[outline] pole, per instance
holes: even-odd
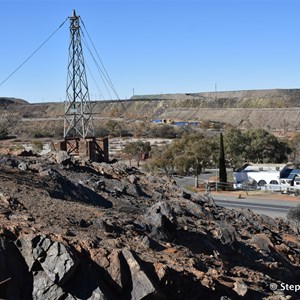
[[[218,178],[218,174],[217,163],[216,166],[216,174],[215,185],[216,193],[218,189],[218,181],[217,183]]]

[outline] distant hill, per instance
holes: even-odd
[[[10,97],[0,97],[0,106],[16,105],[20,105],[29,104],[28,102],[22,99]]]
[[[197,108],[201,107],[206,108],[279,108],[300,107],[300,89],[271,89],[269,90],[246,90],[236,91],[214,92],[195,93],[177,94],[167,94],[145,95],[136,95],[131,98],[133,100],[169,100],[178,101],[175,107],[184,108],[190,108],[194,107]]]
[[[175,121],[209,121],[230,124],[239,128],[264,128],[271,131],[300,131],[300,89],[273,89],[271,90],[259,90],[237,91],[173,94],[141,95],[137,95],[127,100],[95,101],[92,102],[93,112],[95,114],[96,124],[100,119],[125,117],[127,119],[141,119],[150,121],[154,119],[171,119]],[[46,103],[30,104],[22,99],[8,98],[1,97],[0,100],[0,107],[14,111],[18,113],[25,118],[44,118],[49,119],[57,118],[61,121],[64,114],[64,103]]]

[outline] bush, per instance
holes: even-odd
[[[54,137],[57,138],[62,138],[64,134],[64,128],[63,126],[59,126],[55,128],[54,133]]]
[[[294,208],[291,208],[288,213],[287,215],[287,219],[295,223],[299,228],[300,222],[300,204],[298,204],[298,206]]]
[[[1,127],[0,125],[0,140],[4,139],[8,137],[8,131],[7,127],[2,125]]]
[[[170,138],[170,139],[178,137],[177,136],[177,131],[175,127],[169,125],[165,125],[159,124],[161,125],[155,125],[151,128],[149,133],[149,137],[154,138]]]
[[[37,130],[32,132],[32,137],[35,138],[51,137],[55,136],[50,132],[46,130]]]
[[[98,137],[105,137],[109,135],[109,131],[107,130],[105,126],[97,126],[95,129],[95,136]]]
[[[40,141],[34,141],[33,143],[32,141],[32,146],[35,151],[39,151],[43,150],[43,143]]]

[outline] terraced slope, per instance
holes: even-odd
[[[128,100],[102,101],[93,102],[93,110],[97,118],[118,117],[124,117],[130,119],[160,119],[165,118],[180,121],[199,120],[197,121],[207,120],[231,124],[240,128],[261,127],[270,130],[285,130],[296,131],[300,129],[300,89],[278,89],[274,90],[262,90],[203,93],[149,95],[135,96]],[[49,118],[62,117],[64,112],[64,107],[63,103],[51,103],[29,104],[24,103],[22,104],[13,106],[16,111],[28,118]]]

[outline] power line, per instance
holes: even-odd
[[[68,19],[68,16],[61,25],[45,40],[28,58],[27,57],[23,63],[22,63],[9,75],[0,83],[0,87],[11,77],[29,60],[47,43],[65,23]]]
[[[99,93],[100,93],[100,95],[104,100],[104,97],[100,89],[98,84],[95,79],[87,63],[85,61],[86,68],[87,68],[89,73],[91,76],[93,80],[95,85],[96,85],[97,88]]]
[[[103,63],[95,46],[88,32],[82,19],[81,20],[81,21],[89,39],[94,50],[98,58],[105,73],[107,80],[111,87],[117,98],[118,99],[120,100],[117,92],[115,88]]]
[[[109,82],[105,74],[102,70],[98,63],[97,62],[94,56],[89,47],[82,31],[81,30],[82,34],[82,38],[83,36],[82,42],[83,40],[84,44],[89,52],[96,66],[102,80],[106,90],[110,98],[111,101],[112,99],[112,97],[107,86],[106,81],[109,85]]]
[[[103,63],[95,46],[88,32],[82,19],[81,17],[80,20],[87,35],[94,51],[95,52],[100,63],[102,67],[101,68],[99,64],[96,60],[90,48],[88,47],[87,42],[84,35],[84,32],[81,30],[83,37],[84,44],[85,44],[91,56],[95,63],[106,88],[107,90],[107,87],[104,81],[104,77],[105,78],[111,89],[113,91],[117,98],[120,102],[124,113],[126,110],[126,108],[123,103],[120,99],[117,92],[109,75]],[[108,93],[110,95],[109,90]]]

